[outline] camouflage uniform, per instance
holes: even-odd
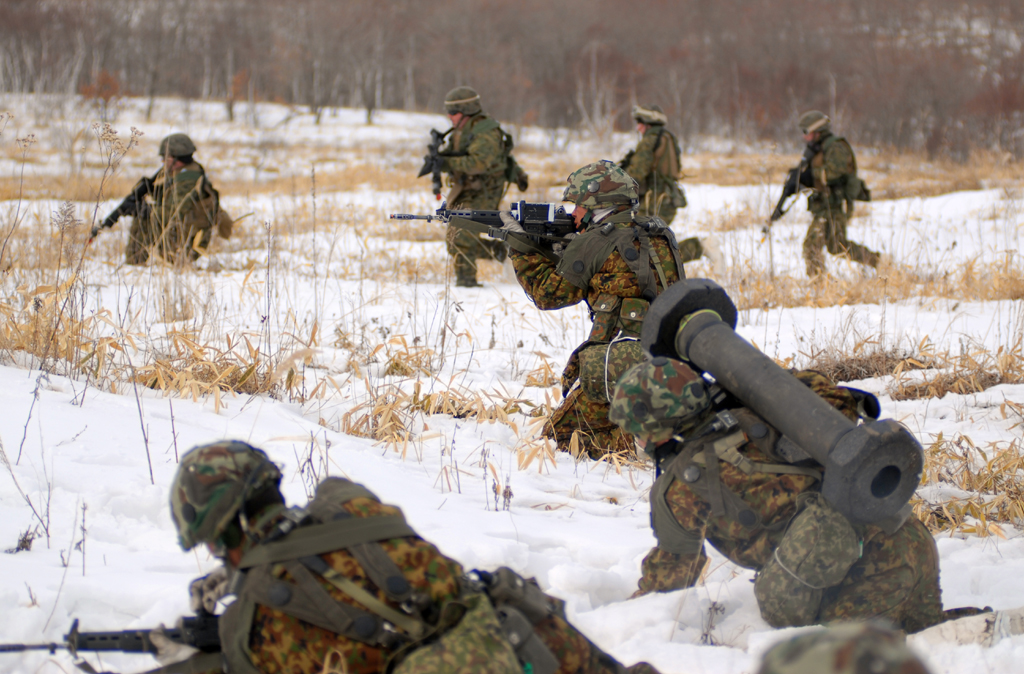
[[[808,276],[813,278],[825,272],[824,247],[833,255],[841,255],[861,264],[877,267],[880,257],[878,253],[847,239],[847,223],[853,213],[854,201],[864,198],[863,184],[858,177],[855,157],[851,146],[844,138],[834,135],[831,131],[828,119],[823,113],[812,111],[801,116],[800,126],[804,133],[817,133],[817,138],[808,145],[815,151],[810,163],[814,184],[813,190],[808,199],[808,209],[814,217],[803,242],[803,255]]]
[[[852,623],[838,626],[795,637],[774,646],[764,656],[757,674],[929,674],[924,665],[907,647],[903,636],[881,624],[867,623]]]
[[[659,219],[637,216],[629,210],[633,192],[623,203],[614,207],[620,209],[595,222],[586,223],[586,230],[573,239],[558,262],[540,254],[510,253],[519,282],[531,300],[542,310],[558,309],[586,301],[594,323],[589,338],[573,352],[562,374],[563,400],[545,426],[545,435],[554,439],[561,450],[570,451],[574,435],[579,448],[596,458],[612,451],[633,449],[633,440],[607,419],[610,393],[619,376],[642,359],[642,350],[637,340],[650,301],[685,274],[673,234]],[[565,199],[577,202],[573,183],[597,184],[590,176],[601,178],[600,195],[626,188],[629,176],[609,162],[598,162],[572,173]]]
[[[478,94],[469,87],[457,87],[446,96],[446,109],[449,114],[462,113],[467,117],[456,127],[451,130],[447,143],[438,153],[443,157],[442,171],[449,174],[450,191],[447,196],[447,204],[449,209],[498,210],[509,178],[509,167],[513,166],[512,177],[522,191],[528,188],[528,178],[510,156],[511,138],[504,133],[497,122],[482,112]],[[504,260],[506,253],[504,244],[500,241],[483,239],[480,235],[449,225],[446,234],[447,251],[452,257],[457,284],[461,286],[476,286],[476,260],[482,258]]]
[[[677,182],[681,171],[680,151],[677,139],[666,127],[667,118],[658,105],[647,106],[634,106],[633,113],[635,121],[646,126],[642,138],[636,148],[627,154],[619,164],[638,183],[640,203],[639,215],[658,216],[671,226],[678,208],[686,208],[685,194]]]
[[[153,251],[173,265],[195,260],[208,248],[215,225],[223,238],[230,236],[231,221],[219,206],[219,194],[207,177],[204,168],[191,158],[196,146],[183,134],[174,134],[161,141],[161,156],[170,156],[182,161],[184,166],[170,174],[163,167],[151,178],[146,178],[138,183],[130,196],[104,220],[102,227],[111,228],[122,215],[130,215],[133,219],[125,252],[125,262],[132,265],[145,264]]]
[[[277,487],[281,475],[265,454],[241,442],[223,442],[196,448],[182,457],[171,495],[172,512],[183,548],[188,549],[202,542],[214,543],[235,575],[231,589],[237,597],[218,621],[224,660],[231,674],[310,674],[323,672],[327,661],[351,674],[392,671],[401,674],[435,674],[465,672],[520,674],[529,660],[520,649],[536,636],[552,666],[534,668],[554,674],[620,674],[626,670],[566,622],[563,604],[508,570],[466,577],[461,566],[414,533],[397,507],[381,504],[369,490],[347,480],[329,477],[318,486],[314,499],[303,509],[286,509]],[[532,610],[523,639],[513,639],[508,616],[521,604]],[[627,671],[657,673],[644,662]]]
[[[665,128],[667,118],[658,105],[633,107],[634,121],[647,127],[637,147],[628,153],[620,164],[627,173],[636,180],[639,186],[640,201],[639,214],[645,216],[658,216],[671,226],[678,209],[687,207],[684,189],[677,183],[681,170],[679,143],[674,135]],[[684,263],[698,260],[705,254],[700,238],[692,237],[679,242],[680,257]]]
[[[913,518],[886,531],[878,525],[853,526],[820,497],[821,467],[811,459],[793,465],[781,458],[778,431],[729,396],[714,406],[703,379],[682,362],[661,357],[637,366],[620,378],[609,417],[645,443],[645,450],[655,458],[661,472],[651,491],[652,523],[658,543],[643,560],[638,594],[676,590],[696,585],[706,565],[705,539],[734,564],[759,571],[754,588],[763,619],[777,627],[882,617],[911,633],[952,618],[977,612],[976,608],[943,612],[940,594],[938,556],[934,540],[921,522]],[[858,420],[860,404],[868,394],[833,385],[822,375],[812,371],[799,371],[795,376],[853,421]],[[719,412],[727,408],[737,425],[724,427]]]

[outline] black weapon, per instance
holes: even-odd
[[[64,643],[34,644],[0,644],[0,653],[46,650],[53,654],[59,649],[66,649],[74,655],[84,651],[114,651],[144,653],[156,653],[157,649],[149,638],[154,629],[132,630],[113,632],[79,632],[79,619],[74,619],[70,633],[64,635]],[[164,633],[170,640],[190,646],[207,653],[221,651],[221,645],[218,630],[218,616],[203,611],[195,617],[184,617],[180,628],[165,629]]]
[[[679,358],[714,377],[714,381],[783,434],[778,446],[791,456],[812,458],[825,468],[821,491],[823,497],[854,524],[899,522],[909,511],[908,502],[920,482],[923,468],[923,452],[920,444],[901,424],[889,418],[857,425],[736,333],[737,308],[721,287],[706,279],[685,279],[671,286],[652,303],[642,325],[641,344],[651,355]]]
[[[441,178],[441,173],[442,157],[439,152],[440,147],[451,130],[443,133],[431,128],[431,141],[427,146],[428,154],[424,156],[424,163],[417,176],[417,178],[430,174],[432,179],[432,189],[437,199],[441,198],[442,183]]]
[[[561,205],[550,203],[533,203],[522,201],[511,204],[511,214],[521,227],[523,232],[515,232],[504,229],[498,210],[448,210],[444,205],[433,215],[391,214],[390,219],[438,221],[473,232],[487,235],[492,238],[504,241],[513,249],[526,253],[539,253],[553,257],[552,244],[568,244],[570,239],[567,235],[575,233],[578,229],[572,217]]]
[[[152,192],[156,174],[152,178],[144,176],[139,180],[125,198],[104,220],[100,225],[94,226],[90,234],[89,243],[96,237],[101,227],[110,228],[124,215],[145,218],[149,215],[149,206],[145,201],[144,197]]]
[[[782,194],[771,215],[770,222],[775,222],[783,216],[788,209],[783,209],[786,200],[800,191],[801,187],[814,188],[813,176],[810,164],[811,160],[820,150],[820,143],[814,142],[806,147],[799,164],[788,171]]]

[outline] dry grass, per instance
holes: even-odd
[[[913,502],[915,515],[934,532],[947,531],[985,536],[994,535],[1005,538],[1000,522],[1021,526],[1024,522],[1024,456],[1020,442],[1016,440],[1009,443],[994,443],[985,448],[978,447],[969,437],[961,435],[948,440],[941,435],[925,451],[925,466],[922,485],[949,485],[971,494],[961,498],[950,498],[934,504],[917,498]]]
[[[765,271],[738,268],[730,295],[739,309],[763,309],[785,307],[829,307],[897,301],[912,298],[946,298],[963,301],[1024,300],[1024,269],[1017,258],[1007,257],[1003,261],[985,264],[973,260],[949,266],[941,273],[929,273],[902,266],[884,270],[877,275],[858,278],[824,277],[815,283],[787,276],[777,276],[773,279]]]

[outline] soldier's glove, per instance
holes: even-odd
[[[552,250],[560,259],[564,253],[564,251],[572,240],[578,236],[578,233],[573,232],[565,235],[563,238],[565,239],[565,243],[556,243],[552,244]]]
[[[499,218],[503,224],[502,229],[512,233],[525,233],[525,231],[517,220],[511,215],[511,211],[503,211],[499,211]]]
[[[193,580],[190,585],[190,608],[195,613],[205,611],[211,614],[215,612],[217,602],[227,593],[230,578],[228,570],[222,566],[205,576]]]
[[[165,667],[186,660],[200,651],[195,648],[172,640],[165,635],[165,626],[161,623],[158,628],[150,631],[149,636],[150,641],[157,650],[154,656],[161,665]]]
[[[717,237],[713,236],[703,237],[699,239],[702,249],[704,257],[707,257],[712,263],[715,274],[722,278],[726,274],[727,270],[724,255],[722,251]]]
[[[527,173],[521,170],[519,170],[516,182],[518,188],[521,192],[525,192],[529,186],[529,177]]]

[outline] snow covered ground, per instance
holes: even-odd
[[[339,474],[364,483],[386,501],[400,505],[417,531],[468,568],[509,565],[566,601],[572,622],[626,664],[647,659],[664,672],[734,674],[754,671],[760,652],[792,631],[773,631],[759,618],[749,573],[713,553],[705,584],[687,591],[630,600],[642,557],[653,544],[646,495],[653,473],[558,455],[521,466],[533,441],[530,418],[512,409],[508,423],[407,412],[408,441],[394,446],[339,432],[373,397],[396,391],[455,391],[497,403],[520,399],[522,411],[557,398],[557,389],[526,386],[529,375],[547,362],[556,373],[590,328],[584,309],[538,312],[508,275],[495,274],[483,289],[450,289],[432,268],[443,267],[443,241],[404,241],[378,234],[367,236],[338,214],[358,208],[378,222],[393,208],[423,212],[434,206],[425,179],[420,189],[377,190],[370,184],[316,194],[320,230],[278,235],[271,248],[228,249],[201,263],[198,274],[119,267],[111,256],[91,255],[84,268],[86,313],[107,311],[142,345],[125,356],[138,368],[169,349],[173,331],[193,331],[201,342],[218,342],[226,334],[262,337],[281,355],[302,348],[318,325],[316,353],[302,373],[308,391],[324,384],[328,395],[301,402],[290,396],[226,396],[198,401],[119,384],[116,394],[72,378],[26,369],[24,357],[0,367],[0,442],[13,467],[0,473],[0,549],[14,548],[20,534],[45,522],[49,530],[26,551],[0,555],[0,642],[59,641],[75,617],[87,631],[156,626],[187,612],[187,582],[216,565],[205,553],[181,553],[166,506],[176,457],[193,445],[231,436],[264,448],[283,468],[289,501],[302,502],[318,477]],[[275,177],[326,172],[369,155],[391,171],[414,164],[430,126],[445,128],[439,116],[381,112],[369,127],[361,110],[326,114],[321,125],[282,106],[260,105],[257,126],[240,111],[236,123],[225,122],[223,105],[159,101],[150,124],[142,120],[145,101],[127,101],[115,126],[124,137],[133,124],[147,133],[142,151],[129,155],[122,170],[130,174],[154,171],[151,148],[168,131],[187,130],[201,147],[198,156],[214,177],[265,180],[271,166]],[[924,297],[881,304],[742,311],[738,331],[776,358],[802,364],[815,349],[864,341],[919,344],[926,336],[938,350],[1014,348],[1024,335],[1021,301],[966,302]],[[1023,218],[1018,195],[1004,189],[875,203],[849,227],[851,237],[921,270],[938,273],[971,260],[987,263],[1018,255]],[[945,606],[1024,606],[1024,541],[1018,528],[1003,526],[1006,537],[939,536]],[[1005,401],[1024,403],[1024,386],[998,386],[976,395],[892,402],[889,377],[856,383],[879,394],[885,415],[902,420],[926,445],[939,435],[967,434],[978,446],[1019,440],[1021,419],[1006,413]],[[778,188],[686,185],[690,208],[673,223],[680,237],[707,234],[696,226],[715,213],[750,206],[763,213]],[[934,672],[1017,672],[1024,657],[1024,636],[986,648],[946,646],[924,654]],[[0,139],[6,154],[0,177],[21,171],[12,139],[34,132],[44,148],[62,126],[82,123],[68,111],[46,121],[35,99],[1,101],[17,113]],[[300,189],[288,194],[223,195],[233,213],[254,212],[250,228],[311,207],[312,195]],[[775,272],[802,277],[800,246],[807,218],[798,207],[775,228]],[[757,222],[747,227],[718,233],[731,266],[766,268],[769,262]],[[71,672],[69,655],[0,655],[0,672]],[[606,142],[574,142],[566,149],[580,165],[603,156],[616,158],[633,139],[624,133]],[[416,353],[427,348],[430,373],[403,377],[388,372],[389,357]],[[528,153],[566,139],[540,129],[519,129],[518,146]],[[25,227],[47,227],[54,200],[1,204],[30,210]],[[55,151],[41,152],[25,171],[59,176],[67,168]],[[102,659],[103,667],[131,672],[153,666],[148,656],[111,656]],[[100,241],[116,254],[128,230],[124,222]],[[859,268],[832,260],[833,274],[857,279]],[[560,186],[537,187],[536,198],[558,199]],[[179,297],[189,311],[168,312],[167,297]],[[706,261],[689,268],[690,277],[712,273]],[[4,277],[3,298],[17,297],[12,278]],[[100,169],[85,149],[85,173]],[[77,212],[87,218],[96,204],[80,203]],[[495,493],[511,488],[507,505]],[[719,278],[728,290],[739,278]]]

